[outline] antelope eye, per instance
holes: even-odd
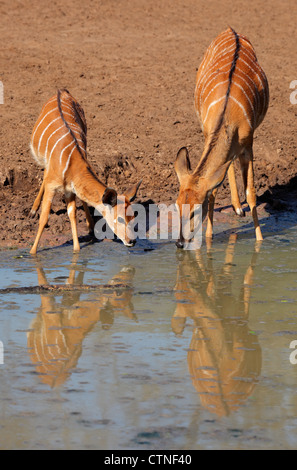
[[[125,222],[124,218],[120,217],[118,217],[117,221],[119,222],[117,223],[124,224],[125,224]]]

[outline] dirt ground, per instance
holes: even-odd
[[[62,2],[39,0],[2,0],[0,7],[1,61],[0,78],[4,86],[4,104],[0,105],[1,127],[0,166],[0,246],[30,246],[36,234],[38,221],[27,217],[42,180],[42,170],[37,167],[30,154],[28,145],[32,129],[44,102],[55,93],[58,88],[67,87],[84,108],[88,125],[88,156],[98,176],[107,184],[121,191],[142,178],[138,201],[173,202],[179,190],[172,164],[180,146],[188,146],[193,163],[197,163],[203,147],[203,138],[194,110],[193,100],[196,72],[205,50],[213,38],[229,25],[249,38],[256,50],[258,58],[268,77],[270,88],[270,106],[265,121],[257,131],[254,145],[256,186],[260,204],[272,211],[294,207],[296,199],[296,170],[297,150],[296,131],[297,105],[290,104],[290,83],[297,78],[296,49],[296,31],[297,7],[296,0],[262,2],[253,0],[246,1],[222,0],[107,0],[66,0]],[[40,245],[57,244],[72,239],[64,201],[58,195],[54,202],[48,226]],[[230,204],[228,182],[219,190],[217,209]],[[79,210],[79,235],[86,235],[85,218]]]

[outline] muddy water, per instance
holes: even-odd
[[[0,264],[1,288],[31,286],[42,284],[69,285],[108,285],[105,289],[96,291],[19,292],[0,294],[0,340],[3,345],[3,354],[0,358],[0,390],[1,396],[0,449],[238,449],[295,448],[297,440],[297,366],[290,361],[294,356],[294,349],[290,349],[291,342],[297,339],[297,229],[288,218],[266,224],[265,240],[261,245],[255,244],[252,232],[239,234],[237,238],[228,230],[216,236],[211,247],[204,244],[200,252],[178,253],[173,243],[149,243],[143,241],[130,250],[117,243],[101,243],[84,246],[79,256],[73,256],[70,246],[41,251],[35,260],[25,250],[2,252]]]

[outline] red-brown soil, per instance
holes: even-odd
[[[296,131],[297,105],[290,104],[290,83],[297,78],[296,53],[296,33],[297,5],[295,0],[262,2],[257,1],[211,0],[207,2],[200,0],[143,0],[59,1],[30,0],[14,1],[2,0],[0,7],[1,62],[1,80],[4,86],[4,104],[0,104],[1,126],[0,169],[0,246],[29,246],[35,237],[38,221],[29,219],[28,214],[42,180],[42,170],[37,167],[30,154],[28,145],[32,129],[44,102],[61,87],[67,87],[84,108],[88,125],[88,151],[89,159],[98,175],[104,182],[120,191],[142,178],[138,201],[174,202],[179,186],[172,166],[178,149],[187,144],[193,163],[197,162],[203,147],[203,137],[194,111],[193,100],[196,71],[206,48],[214,37],[229,25],[250,39],[256,50],[258,58],[268,77],[271,97],[269,110],[264,122],[257,131],[254,145],[256,186],[259,201],[271,210],[285,210],[285,204],[293,206],[296,199],[296,166],[297,154]],[[58,244],[72,238],[63,199],[57,195],[41,245]],[[225,182],[218,195],[218,208],[230,203],[228,183]],[[83,211],[79,210],[79,234],[86,234]]]

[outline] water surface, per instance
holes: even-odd
[[[296,447],[297,430],[297,365],[290,363],[290,343],[297,339],[296,303],[297,299],[296,226],[282,221],[274,231],[275,223],[266,227],[265,242],[256,244],[252,232],[240,233],[237,238],[228,230],[216,236],[211,246],[204,244],[199,252],[179,252],[173,243],[149,242],[141,241],[130,250],[118,243],[101,243],[83,246],[80,255],[73,256],[71,246],[42,250],[35,259],[24,250],[0,252],[0,288],[31,286],[42,284],[109,285],[105,290],[0,294],[0,337],[4,350],[3,362],[0,366],[1,413],[0,430],[0,449],[222,449],[291,449]]]

